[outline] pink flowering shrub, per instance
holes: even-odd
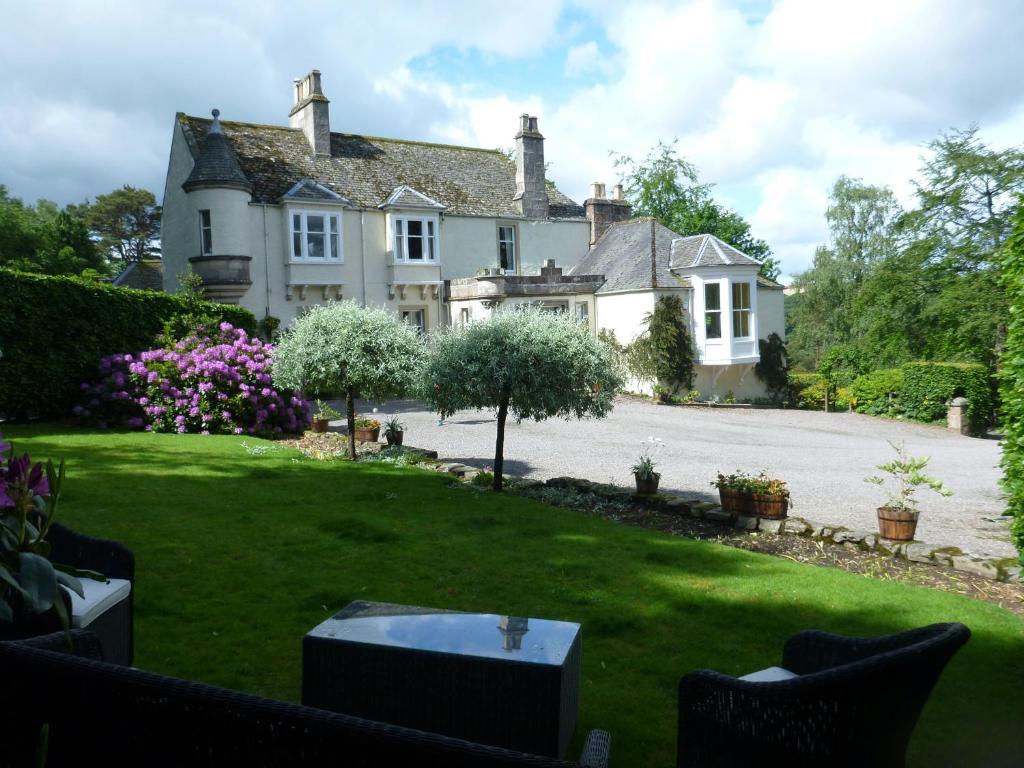
[[[166,348],[145,351],[136,355],[122,354],[103,357],[100,362],[100,379],[94,383],[82,383],[82,402],[73,409],[74,416],[97,423],[101,428],[120,427],[167,432],[214,434],[300,433],[309,423],[310,405],[293,391],[274,389],[271,379],[272,346],[224,322],[216,333],[206,336],[191,336]]]

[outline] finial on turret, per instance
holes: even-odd
[[[219,121],[220,109],[214,108],[211,113],[213,117],[213,121],[209,130],[209,133],[221,133],[221,126]]]

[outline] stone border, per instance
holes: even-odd
[[[642,495],[622,487],[571,477],[555,477],[545,482],[521,479],[506,475],[511,490],[532,487],[570,488],[614,501],[634,503],[649,509],[706,520],[740,530],[773,534],[801,536],[853,550],[867,551],[908,560],[915,563],[947,566],[956,570],[1003,582],[1024,582],[1021,563],[1016,558],[986,558],[966,553],[956,547],[930,545],[922,541],[898,542],[884,539],[875,531],[852,530],[842,526],[823,525],[802,517],[788,517],[776,520],[726,512],[716,503],[667,494]],[[442,462],[433,467],[436,471],[448,473],[465,482],[471,482],[482,470],[467,465]]]

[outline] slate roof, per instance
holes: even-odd
[[[240,166],[234,151],[222,132],[221,125],[218,119],[219,111],[214,109],[214,120],[209,122],[206,138],[198,155],[191,173],[182,186],[186,191],[206,187],[226,187],[250,191],[252,186]]]
[[[222,130],[249,182],[255,202],[276,203],[300,179],[311,178],[352,201],[357,207],[374,208],[380,205],[399,187],[405,185],[442,204],[449,214],[520,218],[512,200],[515,193],[515,164],[499,151],[338,133],[331,133],[331,157],[313,157],[304,134],[298,129],[221,120]],[[211,120],[178,113],[177,118],[195,158],[207,143]],[[585,219],[584,208],[556,189],[548,189],[551,218]]]
[[[387,208],[413,208],[444,209],[443,205],[406,185],[404,185],[395,189],[387,199],[381,206]]]
[[[756,261],[711,235],[701,235],[684,238],[651,218],[641,218],[612,224],[587,255],[568,274],[604,274],[606,281],[596,293],[600,294],[618,291],[687,287],[691,284],[688,277],[674,273],[672,268],[712,265],[711,258],[722,258],[721,265],[759,265]],[[674,248],[679,257],[690,254],[689,262],[684,264],[671,264]]]
[[[121,287],[148,290],[163,291],[162,261],[155,259],[138,262],[132,262],[114,279],[113,285]]]
[[[304,200],[341,203],[351,205],[351,201],[327,187],[307,178],[296,183],[283,197],[289,199]]]

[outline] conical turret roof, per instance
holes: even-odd
[[[224,134],[219,119],[220,111],[215,108],[212,112],[214,119],[208,131],[192,171],[181,187],[187,192],[202,188],[226,188],[237,189],[252,192],[252,185],[243,172],[233,149]]]

